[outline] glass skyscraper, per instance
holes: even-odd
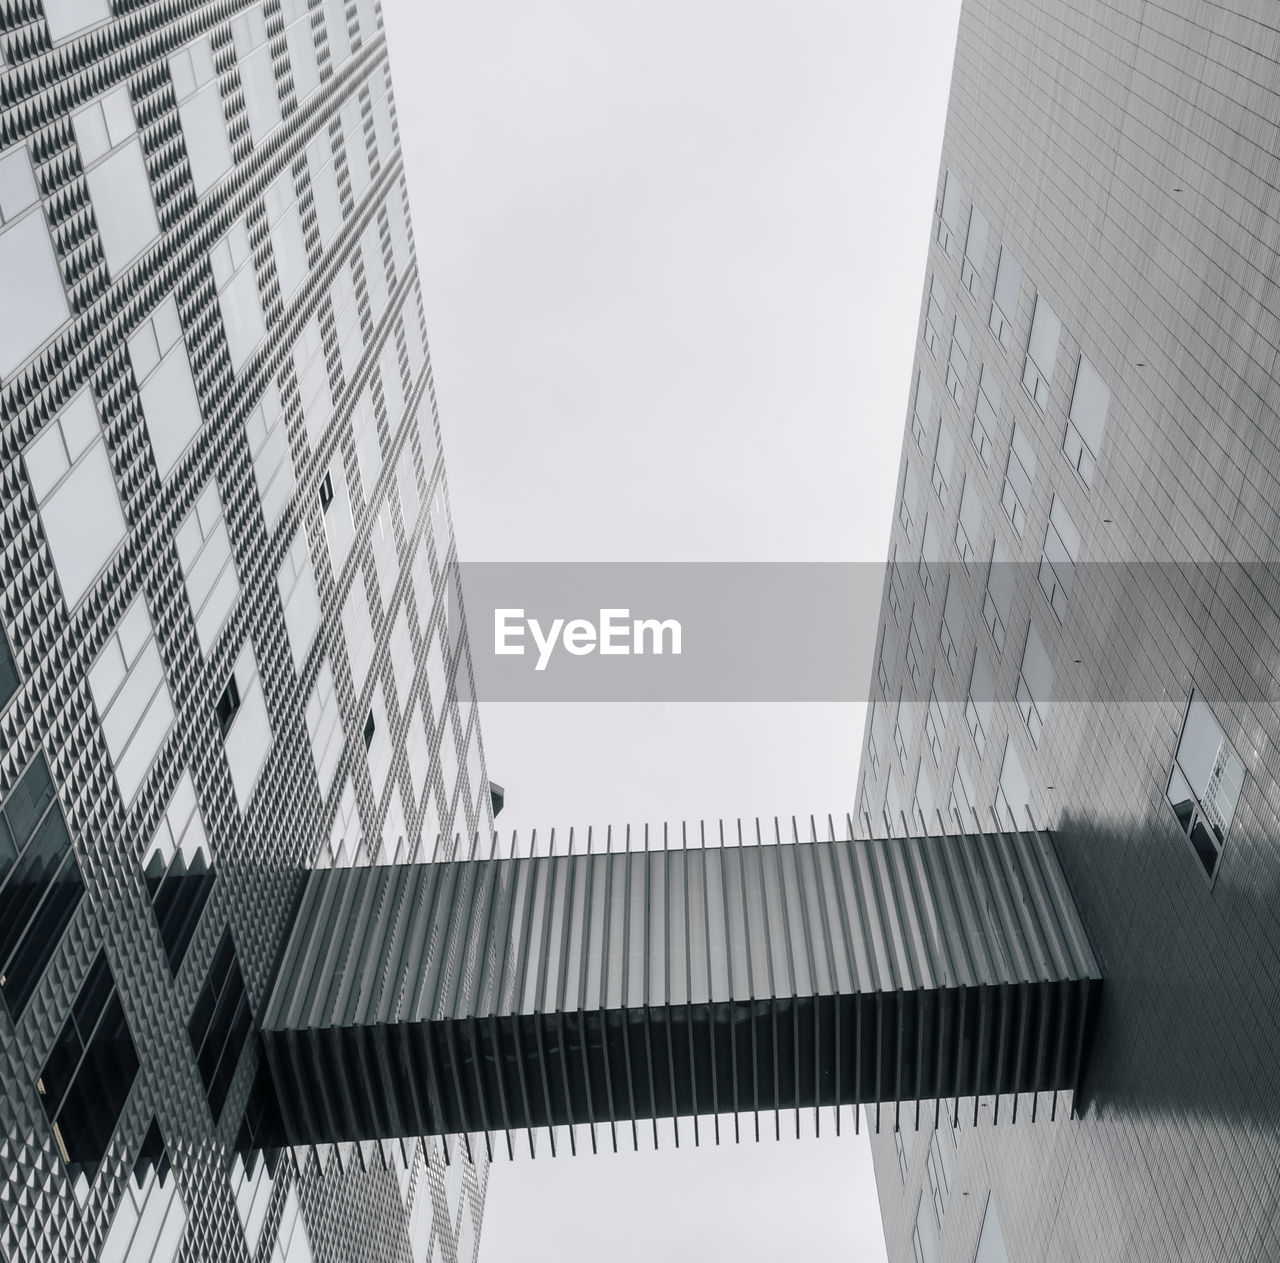
[[[0,1258],[7,1260],[472,1260],[484,1201],[488,1168],[438,1141],[341,1144],[262,1152],[255,1026],[307,869],[451,856],[457,838],[490,833],[493,812],[474,710],[460,603],[447,600],[453,541],[383,27],[375,0],[172,1],[22,0],[0,6],[0,1083]]]
[[[891,1263],[1028,1263],[1032,1260],[1271,1260],[1280,1256],[1276,969],[1280,726],[1277,405],[1280,100],[1275,12],[1259,4],[966,1],[962,15],[929,252],[858,806],[893,832],[951,832],[974,817],[1048,826],[1106,982],[1074,1117],[1043,1099],[962,1099],[940,1112],[907,1108],[872,1141]]]

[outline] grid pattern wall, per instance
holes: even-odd
[[[1275,338],[1280,33],[1265,5],[974,3],[963,7],[926,283],[860,796],[861,809],[895,822],[995,814],[1048,826],[1108,984],[1076,1122],[1059,1115],[992,1127],[993,1101],[974,1101],[960,1116],[944,1210],[931,1198],[930,1134],[881,1133],[873,1145],[891,1260],[971,1259],[998,1236],[1009,1260],[1266,1260],[1280,1255],[1276,1215],[1280,1098],[1270,1061],[1280,1030],[1273,992],[1280,938],[1275,902],[1280,724],[1276,716],[1278,479]],[[1220,846],[1198,851],[1165,791],[1194,719],[1211,711],[1220,770],[1240,769]]]
[[[384,34],[375,0],[6,1],[0,4],[0,673],[0,802],[19,803],[32,766],[45,760],[84,890],[64,928],[37,959],[18,948],[0,964],[0,1258],[329,1259],[418,1257],[415,1221],[443,1260],[474,1250],[487,1173],[456,1154],[450,1188],[440,1145],[348,1146],[289,1152],[273,1172],[235,1156],[259,1054],[236,1013],[260,1011],[290,911],[310,867],[434,855],[438,840],[490,832],[492,820],[475,708],[457,703],[469,666],[465,630],[447,598],[453,540]],[[43,1076],[102,953],[138,1061],[100,1159],[74,1162],[50,1124]],[[176,949],[158,926],[152,889],[172,873],[213,876]],[[0,906],[12,917],[41,893],[41,833],[14,859],[0,842]],[[209,988],[209,976],[229,928],[235,986]],[[227,1036],[218,1060],[193,1047],[195,1028]],[[214,997],[207,1024],[193,1023],[202,994]],[[156,1178],[155,1135],[161,1136],[166,1178]],[[77,1034],[91,1056],[100,1031]]]

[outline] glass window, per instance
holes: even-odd
[[[959,582],[954,577],[949,580],[940,631],[940,643],[949,669],[954,672],[957,666],[959,646],[963,640],[965,632],[965,617]]]
[[[926,310],[924,341],[930,352],[935,354],[947,322],[948,302],[946,292],[939,275],[935,273],[931,280]]]
[[[899,702],[896,717],[894,735],[895,748],[900,759],[904,764],[914,750],[917,734],[917,704],[906,700]]]
[[[1042,411],[1047,405],[1049,389],[1056,361],[1061,329],[1060,321],[1045,300],[1043,295],[1037,295],[1022,384]]]
[[[127,86],[121,86],[72,114],[72,120],[108,271],[116,277],[157,237],[160,231]]]
[[[379,216],[374,214],[360,234],[359,251],[362,262],[366,293],[369,303],[371,324],[376,331],[380,325],[388,304],[390,295],[386,266],[381,241],[381,228]],[[393,424],[399,417],[388,417]]]
[[[944,185],[939,208],[939,222],[937,232],[937,239],[944,253],[950,255],[953,251],[953,241],[958,238],[963,221],[964,194],[953,173],[947,171],[944,176]]]
[[[126,805],[133,801],[176,716],[144,597],[139,595],[124,615],[87,677],[101,723],[102,731],[115,768],[117,782]]]
[[[244,1156],[237,1154],[232,1165],[231,1183],[238,1214],[242,1224],[250,1255],[255,1257],[275,1182],[262,1155],[248,1154],[248,1166]]]
[[[366,383],[350,412],[349,421],[355,441],[357,465],[361,478],[361,486],[366,503],[371,503],[383,468],[385,451],[382,436],[382,429],[379,425],[370,385]]]
[[[340,456],[336,456],[322,481],[321,500],[325,533],[329,546],[332,567],[336,578],[341,576],[355,537],[354,517],[350,501],[345,473],[342,467]]]
[[[1065,618],[1065,608],[1073,583],[1075,562],[1078,558],[1081,541],[1079,534],[1062,501],[1055,493],[1052,503],[1038,574],[1038,582],[1059,621]]]
[[[1091,486],[1104,435],[1110,399],[1109,389],[1087,358],[1082,355],[1079,362],[1069,415],[1063,442],[1063,451],[1086,485]]]
[[[368,83],[377,153],[384,168],[390,161],[394,152],[395,142],[391,111],[390,73],[381,65],[371,74]],[[367,23],[362,16],[361,24],[366,33],[366,38],[372,38],[374,27],[373,21]],[[403,203],[398,187],[392,191],[390,199],[392,206]],[[396,234],[393,226],[393,241]],[[372,15],[372,2],[369,6]]]
[[[140,394],[144,421],[161,481],[169,476],[201,427],[203,419],[175,299],[172,295],[160,303],[151,317],[144,321],[128,340],[130,359]]]
[[[251,137],[256,146],[281,122],[281,111],[262,3],[256,3],[238,13],[231,21],[232,38],[237,58]]]
[[[91,397],[86,389],[75,396],[58,417],[49,422],[24,453],[28,476],[39,507],[41,522],[65,601],[70,609],[78,604],[126,536],[126,526],[111,464]]]
[[[319,597],[304,527],[298,531],[277,575],[277,585],[284,610],[285,624],[295,670],[300,677],[310,649],[320,625],[321,614]]]
[[[1010,562],[1001,541],[995,540],[984,593],[983,608],[984,621],[992,635],[998,653],[1002,650],[1013,603],[1015,572],[1015,564]]]
[[[294,90],[299,103],[305,100],[319,84],[319,69],[315,42],[312,30],[308,0],[283,0],[282,13],[290,64],[293,72]]]
[[[988,225],[983,213],[974,205],[971,209],[961,271],[962,285],[971,295],[975,294],[986,256],[988,236]]]
[[[926,1161],[926,1172],[936,1219],[940,1229],[944,1217],[949,1199],[952,1179],[952,1144],[939,1144],[939,1135],[936,1130],[932,1135]]]
[[[953,475],[955,450],[953,437],[949,426],[945,419],[940,419],[939,424],[937,441],[932,472],[932,485],[936,494],[940,500],[944,500]]]
[[[335,331],[338,343],[344,381],[349,385],[355,380],[363,352],[364,342],[356,293],[356,286],[350,262],[344,262],[339,268],[330,289],[330,300]]]
[[[923,591],[927,600],[931,600],[936,586],[935,576],[940,572],[942,555],[940,537],[940,529],[936,523],[940,514],[936,513],[927,518],[922,536],[921,553],[918,566],[918,573]]]
[[[946,717],[942,703],[938,699],[936,683],[931,685],[926,714],[925,728],[927,742],[936,765],[940,760],[943,737],[945,733]]]
[[[1054,673],[1051,661],[1035,625],[1030,622],[1017,687],[1017,702],[1034,744],[1039,745],[1048,703],[1052,696]]]
[[[2,627],[0,627],[0,710],[6,706],[17,690],[20,680],[9,643]]]
[[[924,1198],[920,1198],[912,1238],[915,1263],[938,1263],[939,1256],[936,1235],[936,1229]]]
[[[254,266],[245,216],[238,220],[210,252],[210,261],[215,280],[232,369],[238,372],[261,341],[266,331],[265,320]]]
[[[357,572],[343,607],[341,618],[346,648],[351,670],[354,692],[357,697],[361,695],[372,663],[375,646],[366,581],[363,574]]]
[[[303,327],[293,349],[293,358],[306,435],[312,451],[318,450],[333,413],[333,401],[325,355],[323,338],[318,317],[313,315]]]
[[[1001,827],[1020,829],[1026,828],[1029,822],[1028,815],[1030,804],[1029,784],[1016,750],[1012,736],[1007,738],[995,799],[996,813]]]
[[[358,206],[368,189],[372,179],[368,150],[366,145],[360,99],[358,92],[347,99],[341,109],[342,140],[345,150],[348,174],[353,200]]]
[[[1008,350],[1011,344],[1013,322],[1016,318],[1022,275],[1021,268],[1007,247],[1001,247],[994,297],[988,325],[1004,350]]]
[[[160,1153],[160,1161],[149,1160],[147,1156],[141,1157],[125,1186],[125,1191],[99,1257],[99,1263],[172,1263],[178,1256],[188,1219],[186,1208],[164,1152],[157,1125],[153,1122],[149,1137],[154,1134]]]
[[[275,528],[296,487],[288,440],[287,427],[279,389],[275,382],[270,382],[246,421],[246,430],[260,503],[269,531]]]
[[[241,1052],[252,1027],[252,1015],[230,928],[224,931],[188,1024],[189,1036],[215,1125],[219,1120]]]
[[[406,605],[402,601],[393,622],[389,642],[389,652],[396,698],[401,712],[407,707],[412,689],[415,663],[415,658]]]
[[[328,131],[322,129],[306,146],[307,161],[322,250],[328,248],[341,226],[343,217],[332,143]]]
[[[918,686],[920,674],[924,662],[923,639],[919,624],[926,615],[928,609],[919,602],[913,606],[912,616],[909,622],[905,658],[906,663],[913,685]]]
[[[1212,879],[1216,874],[1223,847],[1237,808],[1244,781],[1244,765],[1227,739],[1213,712],[1198,692],[1193,692],[1187,709],[1166,792],[1168,800],[1183,831],[1189,838],[1207,875]]]
[[[179,783],[143,859],[145,881],[170,970],[175,976],[196,929],[202,911],[212,890],[213,874],[210,870],[209,844],[189,770]]]
[[[918,380],[914,407],[911,422],[911,432],[918,446],[923,447],[925,437],[929,430],[933,406],[933,389],[921,368],[918,372]]]
[[[1001,503],[1018,536],[1022,536],[1025,529],[1026,513],[1031,504],[1032,487],[1036,472],[1036,460],[1034,450],[1023,428],[1015,421],[1012,433],[1010,451],[1007,462]]]
[[[329,853],[333,867],[350,867],[357,854],[362,837],[362,828],[352,779],[348,776],[345,782],[329,840]]]
[[[958,754],[948,806],[949,824],[955,823],[963,830],[974,829],[974,811],[976,804],[976,797],[973,779],[962,754]]]
[[[84,892],[84,884],[44,754],[38,753],[0,806],[0,992],[14,1021],[22,1015]]]
[[[980,648],[976,650],[965,708],[966,720],[980,759],[984,753],[987,735],[990,731],[993,715],[994,688],[991,673],[984,654]]]
[[[56,44],[99,23],[110,20],[112,15],[109,0],[44,0],[42,7],[48,24],[51,41]]]
[[[985,465],[990,465],[992,447],[997,430],[1001,401],[1001,391],[994,372],[989,365],[983,364],[981,371],[973,423],[971,429],[971,440]]]
[[[264,198],[270,238],[282,300],[287,306],[307,274],[308,260],[296,186],[291,169],[286,169],[268,188]]]
[[[323,15],[331,59],[334,69],[338,68],[351,56],[352,48],[344,0],[323,0]]]
[[[933,833],[938,827],[935,795],[933,789],[932,782],[923,759],[918,768],[915,784],[913,803],[913,825],[916,820],[926,833]]]
[[[193,183],[197,196],[202,196],[230,170],[233,162],[214,64],[210,36],[204,36],[188,45],[169,59],[170,70]]]
[[[429,757],[429,746],[426,734],[425,720],[420,699],[415,702],[409,721],[405,742],[406,759],[413,791],[415,805],[420,803],[425,792]]]
[[[241,812],[246,810],[272,745],[273,737],[264,695],[251,642],[246,640],[241,650],[230,681],[239,697],[239,705],[231,716],[223,734],[233,785]]]
[[[919,521],[919,498],[917,482],[910,463],[908,460],[904,472],[898,515],[908,541],[913,540],[916,525]]]
[[[305,719],[322,796],[327,797],[340,759],[345,740],[339,702],[329,658],[325,657],[322,661],[306,708]]]
[[[973,560],[976,554],[976,549],[981,540],[982,528],[981,504],[974,479],[966,479],[962,494],[955,535],[955,545],[961,561],[967,564]]]
[[[233,556],[231,544],[216,483],[211,479],[202,492],[198,501],[179,528],[175,542],[202,654],[207,658],[241,591]]]
[[[39,201],[39,195],[26,146],[18,144],[0,157],[0,273],[7,293],[22,293],[22,303],[0,302],[0,377],[7,378],[66,322],[70,315],[58,262]]]
[[[977,1251],[974,1257],[974,1263],[1010,1263],[996,1211],[994,1196],[988,1196]]]
[[[438,630],[433,637],[427,657],[427,681],[429,700],[431,707],[433,724],[439,725],[441,713],[447,694],[447,674],[440,634]]]
[[[967,366],[971,350],[971,340],[966,328],[957,315],[954,323],[952,340],[946,376],[947,393],[958,403],[965,385],[967,374]]]

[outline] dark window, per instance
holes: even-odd
[[[331,473],[326,473],[320,485],[319,493],[322,510],[327,510],[333,500],[334,494]]]
[[[202,853],[197,853],[189,867],[179,849],[166,869],[159,854],[155,855],[146,874],[146,884],[171,973],[177,973],[211,892],[215,875],[208,868]]]
[[[85,891],[67,828],[44,756],[38,753],[0,809],[0,993],[15,1021],[21,1014]]]
[[[1207,875],[1212,879],[1216,876],[1224,844],[1235,814],[1244,781],[1244,765],[1227,739],[1215,716],[1198,692],[1192,692],[1166,791],[1168,800],[1184,833],[1188,836]]]
[[[19,679],[14,661],[6,637],[0,629],[0,708],[4,707],[15,693],[19,683]]]
[[[229,680],[227,686],[217,702],[215,709],[215,714],[222,736],[225,738],[240,706],[240,695],[234,675]]]
[[[376,729],[374,717],[371,711],[366,720],[363,731],[363,740],[366,751],[370,748]]]
[[[43,1070],[37,1088],[54,1133],[56,1143],[65,1163],[96,1171],[117,1124],[139,1066],[136,1053],[104,951],[99,953]]]
[[[239,1057],[252,1025],[252,1015],[229,927],[223,935],[188,1025],[190,1038],[215,1124],[219,1120]]]
[[[140,1189],[144,1186],[150,1171],[155,1170],[158,1184],[163,1187],[171,1166],[157,1120],[153,1117],[141,1148],[133,1173],[135,1182]]]

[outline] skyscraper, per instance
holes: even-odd
[[[1278,768],[1277,667],[1277,270],[1278,40],[1273,13],[1262,6],[965,0],[960,29],[927,270],[860,789],[860,808],[899,832],[950,829],[955,820],[1032,819],[1049,829],[1107,984],[1074,1118],[1029,1100],[961,1100],[940,1115],[908,1108],[872,1142],[891,1261],[1256,1260],[1280,1258],[1275,997]]]
[[[52,0],[6,5],[0,17],[0,1074],[0,1257],[7,1259],[472,1259],[484,1200],[487,1167],[435,1142],[325,1145],[261,1156],[255,1143],[256,1021],[306,869],[451,855],[454,838],[489,832],[493,815],[474,707],[457,702],[470,666],[464,625],[446,597],[453,542],[384,34],[375,0],[260,0],[250,3]]]

